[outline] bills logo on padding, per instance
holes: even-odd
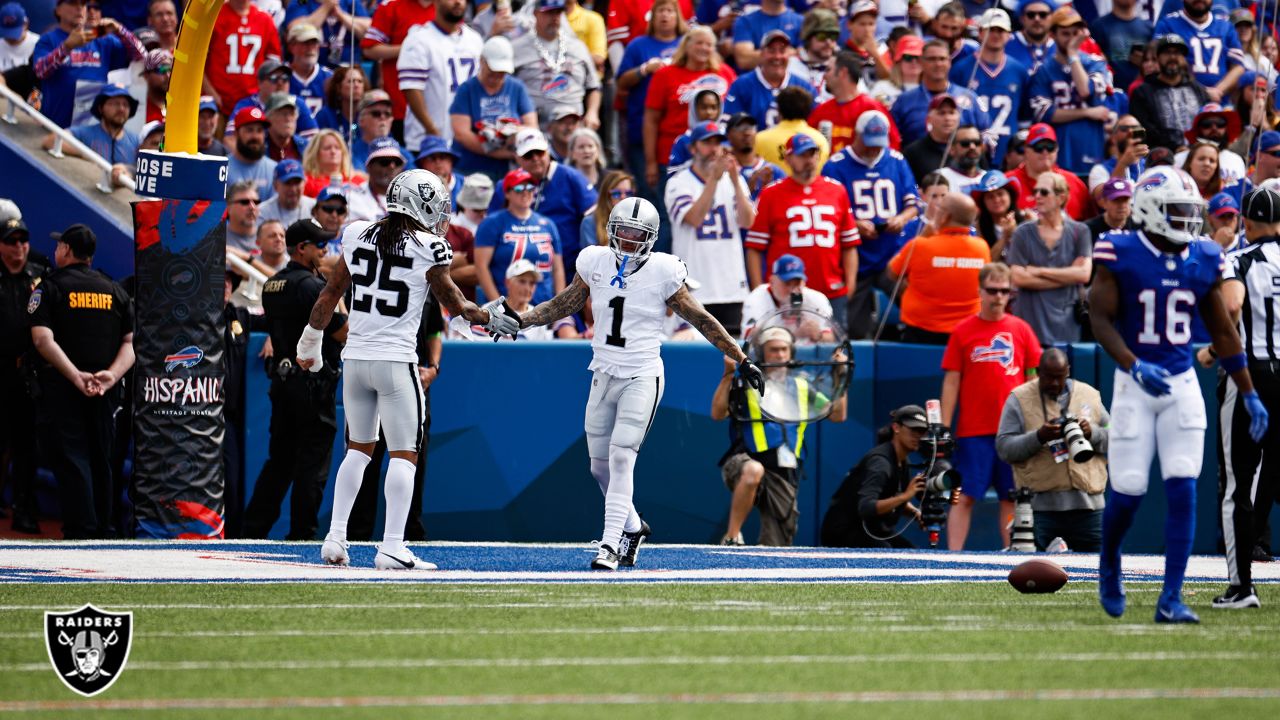
[[[64,613],[45,611],[45,631],[46,647],[51,663],[60,680],[76,693],[89,697],[103,692],[116,681],[127,663],[132,637],[132,612],[116,613],[106,612],[87,604],[75,611]]]

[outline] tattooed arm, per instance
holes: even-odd
[[[330,274],[325,286],[314,304],[309,317],[309,327],[322,331],[330,324],[335,308],[347,291],[351,284],[351,276],[344,257],[339,259]]]
[[[576,313],[584,307],[589,297],[589,288],[581,278],[576,273],[571,284],[553,298],[541,304],[522,314],[520,318],[521,328],[525,327],[547,325],[555,321]]]
[[[488,312],[474,303],[466,300],[452,279],[449,273],[450,267],[447,263],[434,266],[427,270],[426,274],[431,292],[452,317],[463,317],[468,321],[474,324],[485,325],[490,322],[490,317]]]
[[[679,290],[666,301],[667,306],[687,321],[730,359],[741,364],[748,359],[736,342],[729,335],[723,327],[690,293],[687,286],[682,285]]]

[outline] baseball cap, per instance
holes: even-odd
[[[1213,196],[1208,203],[1208,210],[1209,214],[1216,217],[1224,214],[1233,213],[1238,213],[1240,209],[1238,204],[1233,196],[1224,192],[1220,192]]]
[[[529,152],[540,151],[549,151],[549,146],[545,137],[539,129],[533,128],[523,128],[517,133],[516,140],[516,155],[521,158]]]
[[[690,130],[690,139],[693,144],[710,138],[718,137],[725,138],[725,131],[717,122],[711,121],[701,123]]]
[[[971,195],[975,197],[980,194],[994,191],[1003,188],[1010,183],[1017,181],[1010,178],[997,170],[989,170],[981,176],[976,184],[972,186]]]
[[[201,96],[199,100],[199,105],[198,112],[210,111],[217,112],[218,110],[218,106],[212,96]]]
[[[1049,10],[1051,12],[1057,8],[1057,4],[1051,0],[1021,0],[1018,4],[1016,10],[1016,14],[1021,17],[1031,5],[1035,5],[1038,4],[1046,6]]]
[[[1104,199],[1111,200],[1119,198],[1131,198],[1133,195],[1133,185],[1126,178],[1109,178],[1103,185],[1101,194]]]
[[[286,230],[286,245],[292,247],[309,242],[318,246],[322,246],[334,238],[334,234],[327,231],[313,218],[305,218],[294,222]]]
[[[762,49],[766,47],[775,40],[781,39],[788,45],[792,45],[791,37],[786,31],[779,29],[775,29],[766,33],[761,40],[759,47]]]
[[[277,92],[270,95],[267,100],[265,114],[268,115],[278,110],[286,108],[292,108],[297,109],[297,100],[292,94],[284,92]]]
[[[1244,197],[1243,208],[1243,214],[1246,219],[1264,223],[1271,223],[1280,222],[1280,194],[1268,187],[1264,186],[1252,191]]]
[[[5,198],[0,198],[0,223],[12,219],[22,219],[22,214],[20,208],[11,199]]]
[[[804,261],[797,256],[790,254],[785,254],[778,257],[773,264],[771,271],[773,275],[784,281],[789,281],[797,278],[807,280]]]
[[[347,201],[346,193],[347,191],[342,185],[329,185],[322,189],[316,198],[317,204],[333,198],[341,199],[344,203]]]
[[[1058,140],[1056,132],[1052,126],[1046,123],[1036,123],[1029,128],[1026,143],[1029,146],[1035,146],[1038,142],[1050,141],[1056,143]]]
[[[287,182],[295,180],[304,180],[304,173],[301,163],[295,159],[289,158],[284,159],[277,163],[274,173],[274,180],[280,182]]]
[[[743,123],[748,123],[758,128],[760,123],[752,114],[744,112],[738,112],[731,116],[724,125],[727,132],[736,128]]]
[[[541,281],[543,276],[534,263],[527,259],[522,258],[513,262],[507,269],[505,273],[505,279],[512,279],[528,273],[533,273],[538,281]]]
[[[404,157],[399,144],[393,137],[388,136],[384,137],[376,138],[369,143],[369,150],[365,161],[366,167],[371,164],[373,160],[380,158],[395,158],[404,161]],[[430,136],[432,139],[439,140],[436,136]],[[424,140],[424,147],[427,145]]]
[[[1246,70],[1240,77],[1237,84],[1237,87],[1242,88],[1249,87],[1254,85],[1258,78],[1258,74],[1256,71]]]
[[[96,250],[96,234],[85,224],[73,224],[61,232],[50,233],[50,237],[57,242],[65,243],[77,256],[92,256]]]
[[[508,172],[504,177],[502,182],[504,193],[510,193],[512,189],[518,185],[525,183],[532,183],[533,179],[530,173],[522,169],[516,169]]]
[[[1156,44],[1157,53],[1163,52],[1166,49],[1173,47],[1179,48],[1183,55],[1190,55],[1190,49],[1186,40],[1176,33],[1170,33],[1157,37]]]
[[[415,164],[438,154],[446,154],[451,156],[456,163],[461,159],[459,154],[453,150],[449,144],[444,139],[437,136],[426,136],[423,140],[418,154],[415,159]]]
[[[857,136],[865,146],[883,148],[888,146],[890,130],[888,118],[880,111],[873,110],[865,112],[859,116],[855,124],[855,131]]]
[[[1068,5],[1059,8],[1052,13],[1050,17],[1050,28],[1069,27],[1086,24],[1082,17],[1074,8]]]
[[[794,345],[794,337],[790,331],[783,327],[775,325],[764,329],[759,335],[759,345],[762,346],[770,342],[777,341],[783,341],[790,345]]]
[[[1003,9],[997,8],[990,8],[983,13],[979,20],[978,24],[980,29],[988,29],[992,28],[1001,29],[1011,33],[1012,27],[1010,19],[1008,15]]]
[[[321,41],[321,35],[318,29],[313,25],[307,22],[299,22],[292,25],[289,29],[287,35],[287,43],[300,42]]]
[[[28,18],[24,7],[16,2],[9,2],[0,7],[0,38],[8,40],[17,40],[23,36]]]
[[[117,97],[122,97],[127,98],[130,108],[130,117],[136,114],[139,104],[137,99],[133,97],[125,87],[117,85],[109,84],[103,86],[94,100],[91,107],[91,113],[94,118],[101,119],[102,117],[101,112],[102,106],[107,100]]]
[[[801,27],[801,38],[806,41],[815,34],[828,33],[839,35],[840,31],[839,19],[834,12],[825,8],[812,8],[804,17]]]
[[[257,71],[256,76],[259,81],[265,80],[278,71],[288,71],[288,68],[278,61],[273,59],[266,59]]]
[[[1230,12],[1229,16],[1230,22],[1233,26],[1241,24],[1248,24],[1252,25],[1256,22],[1251,10],[1244,8],[1236,8]]]
[[[920,36],[913,34],[908,34],[901,37],[898,41],[894,51],[893,58],[895,62],[900,62],[905,55],[918,56],[922,55],[924,47],[924,41]]]
[[[509,40],[503,36],[495,36],[486,40],[483,46],[481,56],[491,72],[510,73],[514,72],[514,55],[512,46]]]
[[[551,122],[555,122],[570,116],[581,117],[582,113],[579,109],[569,105],[560,104],[555,106],[551,111],[548,117]]]
[[[959,104],[955,96],[948,93],[940,93],[933,96],[928,105],[928,110],[932,111],[937,109],[943,104],[949,102],[957,109],[959,109]]]
[[[878,14],[878,6],[874,0],[858,0],[851,4],[846,19],[851,20],[861,14],[867,13]]]
[[[135,37],[144,48],[146,50],[158,49],[161,45],[160,39],[157,31],[150,27],[145,26],[133,31]]]
[[[917,405],[905,405],[893,411],[891,414],[892,421],[909,428],[920,429],[928,429],[928,424],[927,417],[924,409]]]
[[[1280,146],[1280,132],[1269,130],[1261,134],[1258,146],[1260,150],[1269,150]]]
[[[784,155],[797,155],[820,149],[813,138],[803,133],[798,133],[789,138],[786,143]]]
[[[494,185],[492,179],[482,173],[475,173],[465,177],[463,184],[456,203],[459,209],[487,209],[494,193]]]
[[[360,102],[358,115],[371,106],[381,104],[392,105],[392,101],[389,94],[385,90],[379,89],[372,89],[365,92]]]
[[[255,106],[246,106],[236,113],[234,120],[235,127],[239,129],[255,123],[265,124],[269,124],[263,111],[259,108]]]
[[[139,140],[144,141],[152,135],[157,132],[163,133],[165,128],[165,122],[162,120],[147,122],[141,129],[138,135]]]
[[[157,48],[147,52],[144,58],[143,65],[144,72],[171,72],[174,59],[171,52],[162,48]]]
[[[542,11],[565,10],[565,0],[537,0],[536,9],[538,11]]]
[[[21,234],[25,235],[29,238],[30,234],[28,229],[22,219],[18,218],[9,218],[0,224],[0,241],[5,241],[14,235]]]
[[[1193,143],[1197,140],[1198,134],[1196,130],[1202,120],[1212,117],[1221,118],[1226,124],[1226,137],[1228,142],[1233,140],[1241,133],[1241,120],[1238,113],[1226,110],[1223,106],[1217,103],[1209,103],[1202,106],[1193,120],[1191,128],[1184,132],[1184,136],[1189,143]]]

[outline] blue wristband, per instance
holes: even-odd
[[[1223,370],[1230,374],[1243,370],[1247,367],[1247,358],[1244,352],[1240,352],[1230,356],[1219,357],[1219,363]]]

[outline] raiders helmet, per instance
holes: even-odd
[[[391,183],[387,192],[387,211],[409,216],[419,222],[427,231],[439,236],[444,236],[451,220],[452,204],[450,195],[443,183],[434,173],[420,169],[410,169],[396,176]]]
[[[1148,170],[1139,177],[1134,194],[1132,212],[1135,220],[1147,234],[1160,237],[1178,245],[1187,245],[1200,236],[1203,223],[1204,201],[1193,179],[1183,170],[1168,166],[1158,166]]]
[[[607,226],[610,248],[621,263],[625,261],[628,272],[639,267],[649,256],[658,236],[660,221],[656,208],[648,201],[639,197],[632,197],[621,200],[611,211]]]

